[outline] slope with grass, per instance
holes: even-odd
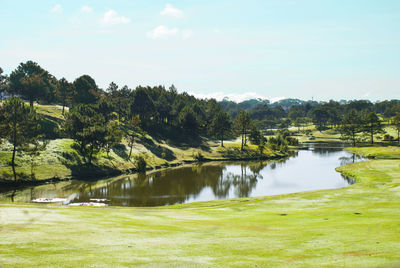
[[[218,267],[234,266],[239,267],[269,267],[273,266],[296,267],[344,266],[349,267],[393,267],[400,264],[400,160],[372,160],[339,167],[337,170],[356,179],[357,183],[346,188],[316,191],[268,197],[210,201],[158,208],[95,208],[2,204],[0,211],[0,262],[4,267],[27,266],[33,267],[40,266],[123,266],[138,265],[147,266]]]
[[[95,155],[92,166],[85,164],[82,157],[75,151],[73,140],[62,138],[60,134],[60,128],[64,119],[61,106],[53,105],[43,105],[35,104],[36,111],[44,117],[41,126],[50,142],[46,148],[38,157],[32,158],[21,152],[17,152],[16,163],[16,169],[19,177],[29,181],[33,178],[36,182],[43,180],[48,180],[54,178],[71,178],[96,179],[132,171],[137,168],[134,158],[140,156],[144,158],[149,169],[165,167],[191,161],[200,160],[245,159],[255,159],[260,157],[256,146],[249,144],[244,152],[240,150],[240,140],[227,141],[224,147],[219,146],[219,142],[205,139],[195,144],[174,144],[168,143],[164,140],[156,139],[146,134],[133,145],[132,158],[128,159],[129,151],[128,144],[124,139],[120,145],[114,146],[108,156],[105,152],[100,152]],[[9,183],[12,176],[11,160],[12,150],[12,145],[4,141],[0,145],[0,182]],[[266,148],[263,153],[266,158],[286,157],[287,153],[282,153]]]

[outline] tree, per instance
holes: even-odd
[[[94,153],[98,152],[105,146],[107,133],[106,122],[103,115],[97,111],[97,107],[95,105],[85,104],[79,104],[72,108],[66,115],[66,119],[64,123],[63,128],[67,135],[74,140],[78,148],[78,152],[82,155],[85,162],[91,164]]]
[[[28,62],[20,64],[17,69],[12,72],[10,76],[10,90],[12,94],[19,94],[23,98],[28,100],[32,108],[33,106],[33,102],[41,99],[45,99],[47,95],[49,95],[52,90],[53,85],[52,82],[52,76],[48,72],[43,69],[36,63],[32,61],[28,61]]]
[[[119,122],[115,120],[108,122],[106,128],[106,133],[104,145],[105,150],[107,154],[107,157],[110,158],[109,153],[113,147],[121,142],[123,136],[123,132],[120,128]]]
[[[117,97],[118,93],[118,85],[116,83],[112,82],[111,82],[109,86],[106,90],[106,94],[112,98],[112,99],[116,97]]]
[[[143,132],[140,127],[140,120],[139,115],[135,115],[131,117],[126,124],[127,130],[126,128],[125,135],[126,140],[127,138],[128,144],[128,145],[130,149],[128,157],[129,160],[131,158],[133,146],[136,140],[136,138],[143,134]]]
[[[35,139],[31,144],[28,144],[24,146],[24,149],[23,149],[30,158],[30,166],[31,178],[34,179],[35,177],[34,173],[34,169],[37,163],[36,164],[35,158],[40,155],[40,152],[45,150],[48,144],[48,141],[44,141],[40,142],[39,139]]]
[[[371,144],[374,144],[374,135],[383,132],[383,128],[379,118],[374,112],[369,112],[365,117],[363,121],[364,129],[365,132],[369,134],[371,140]]]
[[[356,146],[357,136],[359,133],[363,131],[363,126],[362,119],[359,112],[357,112],[354,108],[343,117],[342,122],[340,127],[341,137],[344,140],[349,140],[352,142],[353,146]]]
[[[235,120],[235,122],[234,124],[237,131],[241,136],[241,140],[242,140],[241,145],[241,149],[243,152],[246,142],[246,136],[250,129],[251,125],[251,120],[249,115],[246,111],[242,110],[241,110]]]
[[[252,144],[259,145],[260,145],[262,141],[264,138],[260,130],[253,124],[252,124],[249,136],[249,140],[250,140]]]
[[[88,75],[83,75],[76,79],[73,84],[74,90],[73,98],[73,103],[76,104],[82,103],[85,104],[94,104],[99,98],[101,94],[101,91],[96,84],[94,79],[92,78]]]
[[[27,107],[22,100],[16,97],[12,97],[9,99],[4,101],[0,106],[0,137],[8,140],[13,145],[13,149],[11,163],[14,179],[16,182],[17,178],[15,167],[15,160],[16,152],[23,149],[23,147],[29,144],[33,144],[38,141],[40,127],[38,114],[31,108]]]
[[[150,118],[154,110],[154,105],[153,101],[150,97],[146,89],[141,87],[138,87],[133,93],[133,97],[134,99],[132,104],[131,109],[132,114],[138,114],[142,122],[143,123]]]
[[[191,107],[187,106],[185,106],[180,112],[178,117],[180,126],[184,129],[184,131],[188,132],[192,134],[196,134],[198,129],[198,122],[196,116]]]
[[[310,112],[309,111],[309,116],[310,116],[317,129],[317,130],[322,131],[326,126],[328,122],[329,118],[329,113],[325,107],[319,106],[315,106],[317,107],[312,108]]]
[[[391,124],[397,129],[398,135],[398,141],[400,146],[400,113],[397,113],[395,117],[392,120]]]
[[[3,75],[3,70],[0,66],[0,100],[2,99],[4,94],[5,94],[6,91],[7,93],[9,78],[7,75]]]
[[[62,104],[62,115],[64,115],[65,106],[70,103],[72,98],[73,92],[73,88],[72,84],[68,82],[65,78],[63,78],[58,81],[57,92],[57,94]]]
[[[227,135],[231,130],[232,126],[232,122],[229,116],[226,112],[222,111],[218,111],[220,112],[217,112],[212,120],[211,126],[210,126],[212,134],[214,135],[221,140],[221,147],[224,147],[223,142]]]

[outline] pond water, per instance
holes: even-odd
[[[0,201],[27,202],[40,198],[67,198],[64,203],[101,202],[113,206],[159,206],[209,200],[245,197],[265,196],[322,189],[339,188],[352,184],[353,180],[345,177],[335,171],[336,166],[363,160],[362,158],[344,151],[339,147],[325,147],[317,146],[295,152],[292,156],[285,160],[264,162],[213,162],[202,164],[188,165],[161,171],[157,171],[146,175],[142,174],[126,175],[94,182],[90,181],[74,180],[11,191],[0,195]]]

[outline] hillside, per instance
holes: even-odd
[[[17,172],[21,178],[40,180],[45,180],[53,178],[97,178],[119,174],[123,172],[133,172],[137,170],[136,157],[143,157],[147,164],[147,169],[156,169],[178,165],[186,162],[228,159],[259,158],[257,146],[249,144],[244,152],[240,152],[240,141],[236,139],[225,141],[225,147],[220,146],[219,141],[201,138],[200,142],[192,144],[188,143],[177,144],[168,140],[153,137],[148,134],[141,136],[133,146],[131,159],[128,159],[129,150],[127,142],[124,138],[121,143],[113,147],[108,156],[104,150],[95,155],[93,165],[87,165],[74,148],[74,140],[67,138],[63,138],[60,129],[64,119],[61,106],[55,105],[43,105],[35,104],[36,111],[43,117],[42,127],[45,131],[48,144],[45,150],[41,152],[39,156],[32,158],[26,153],[18,152],[16,158]],[[10,163],[12,145],[5,141],[0,146],[0,175],[4,180],[11,177],[11,168]],[[282,157],[286,153],[275,152],[265,147],[263,157],[269,158]]]

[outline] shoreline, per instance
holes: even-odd
[[[125,174],[137,174],[141,172],[135,168],[122,169],[124,170],[115,169],[115,171],[100,177],[93,178],[85,176],[86,175],[79,176],[63,177],[65,178],[54,177],[46,179],[38,180],[0,180],[0,187],[4,187],[12,189],[18,188],[22,188],[30,186],[38,186],[51,183],[56,183],[65,181],[78,180],[95,181],[102,180]],[[164,170],[171,168],[179,167],[184,165],[191,164],[214,162],[241,161],[255,161],[259,160],[261,161],[278,160],[287,158],[291,156],[291,151],[289,151],[283,155],[277,155],[260,157],[228,158],[205,158],[201,160],[183,160],[178,162],[172,163],[167,163],[151,167],[147,167],[145,173]]]

